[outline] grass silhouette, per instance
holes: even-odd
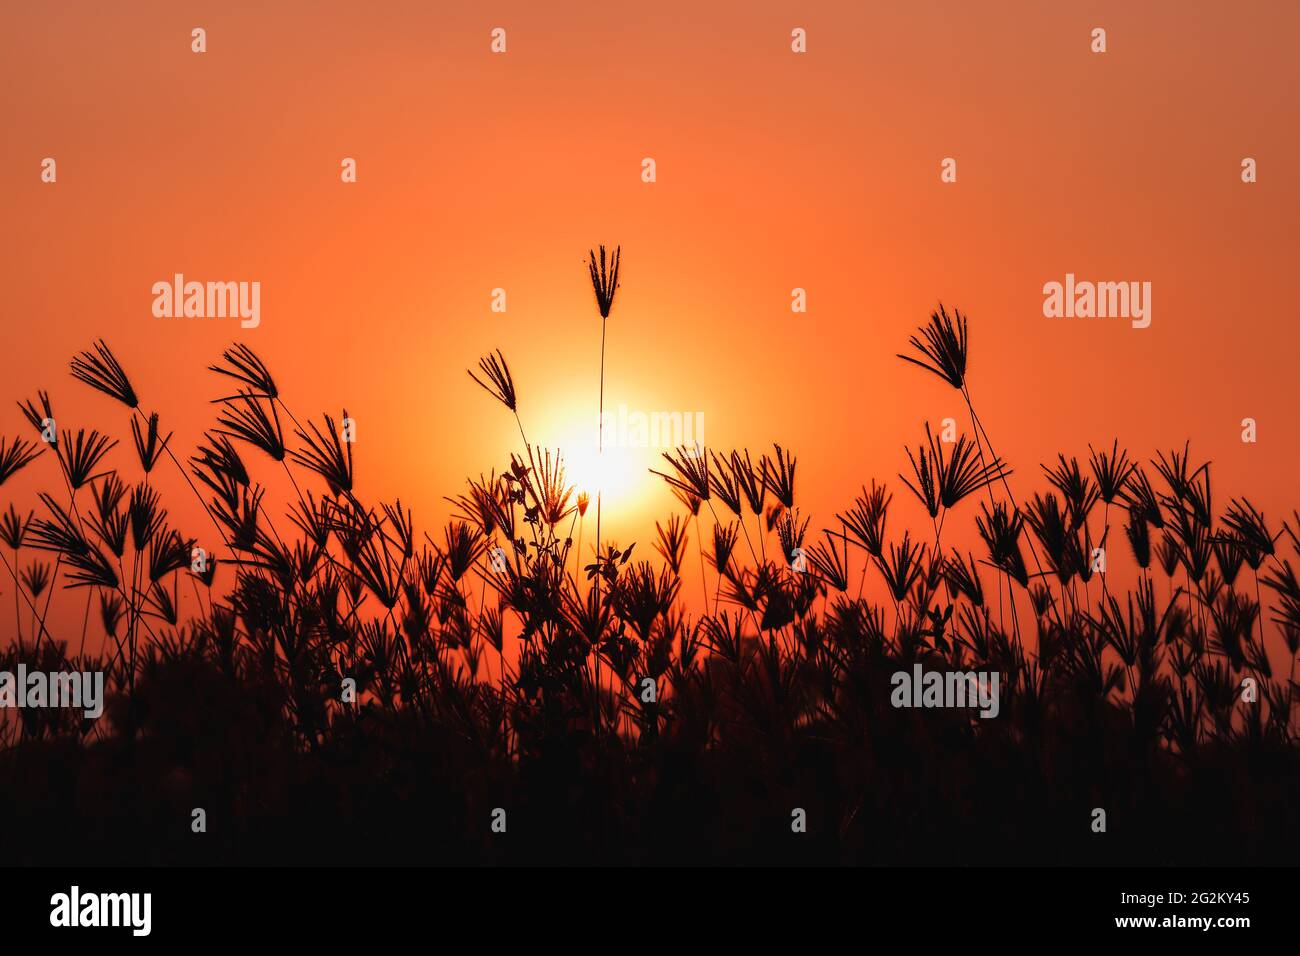
[[[92,429],[52,433],[49,395],[19,405],[42,441],[0,441],[0,482],[51,457],[58,475],[36,512],[0,514],[1,557],[14,589],[14,630],[0,669],[104,670],[112,697],[100,722],[70,710],[4,711],[0,810],[30,825],[6,829],[0,843],[11,862],[822,863],[1284,863],[1294,858],[1300,785],[1293,720],[1295,658],[1300,647],[1300,586],[1287,551],[1300,555],[1300,513],[1276,529],[1244,497],[1214,511],[1209,466],[1176,449],[1143,465],[1118,446],[1041,467],[1046,486],[1020,505],[969,394],[967,318],[940,307],[902,357],[963,393],[972,432],[946,445],[929,430],[898,478],[930,515],[930,528],[899,528],[889,513],[894,493],[873,481],[816,536],[797,505],[795,455],[778,445],[769,453],[678,448],[658,471],[683,508],[657,524],[650,546],[619,548],[599,537],[582,553],[586,495],[574,496],[558,454],[529,444],[505,354],[486,355],[469,376],[514,416],[523,442],[500,471],[468,481],[441,533],[418,532],[402,502],[366,503],[356,489],[347,418],[298,419],[259,356],[238,344],[210,368],[228,388],[205,440],[183,464],[105,342],[72,360],[74,378],[131,409],[133,465],[110,465],[117,441]],[[930,670],[998,672],[1003,695],[997,719],[958,709],[910,710],[891,706],[891,675],[920,663]],[[194,541],[173,527],[150,474],[166,457],[186,478],[224,547],[195,566]],[[54,593],[82,589],[87,597],[77,654],[46,625]],[[618,284],[619,252],[588,262],[599,309],[603,331]],[[968,511],[985,550],[980,556],[943,545],[951,511]],[[1095,563],[1095,547],[1132,557],[1136,586],[1118,593]],[[258,465],[285,472],[294,495],[280,510],[257,479]],[[692,610],[682,596],[695,537],[704,605]],[[1271,631],[1290,659],[1276,674],[1266,647]],[[200,612],[181,620],[180,589],[191,589]],[[207,810],[209,833],[189,831],[193,807]],[[496,807],[508,811],[508,836],[488,827]],[[1107,810],[1107,833],[1090,831],[1092,808]],[[793,809],[807,811],[807,833],[791,832]],[[103,637],[103,652],[86,654],[88,636]]]

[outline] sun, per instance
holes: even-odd
[[[595,517],[598,494],[605,523],[603,537],[633,535],[653,509],[662,504],[654,499],[664,483],[649,472],[651,468],[661,468],[658,450],[629,443],[608,429],[603,450],[598,445],[596,416],[575,403],[545,410],[541,417],[550,427],[538,433],[536,449],[547,448],[559,451],[563,461],[565,486],[574,489],[570,505],[576,504],[578,494],[585,493],[590,497],[588,517]]]
[[[593,435],[590,439],[573,439],[560,445],[564,460],[567,483],[573,486],[578,493],[585,492],[594,500],[599,492],[606,506],[618,503],[626,504],[644,493],[645,478],[649,474],[640,463],[639,450],[620,447],[598,449],[596,439]]]

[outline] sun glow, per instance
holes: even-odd
[[[586,492],[594,500],[599,492],[606,504],[620,503],[625,504],[645,493],[646,478],[650,477],[640,461],[640,450],[619,447],[598,449],[595,437],[585,440],[573,440],[560,446],[564,458],[567,482],[575,487],[575,492]]]
[[[562,457],[565,474],[565,485],[574,489],[570,505],[576,505],[579,494],[586,493],[590,499],[586,519],[594,521],[599,494],[605,527],[601,535],[609,540],[611,535],[622,536],[643,524],[651,509],[657,505],[654,492],[664,484],[649,472],[658,457],[656,450],[629,446],[616,440],[599,449],[595,414],[552,412],[543,419],[556,424],[538,437],[535,447],[558,449]]]

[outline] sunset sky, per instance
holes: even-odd
[[[606,339],[605,407],[703,414],[710,447],[790,448],[798,457],[797,498],[817,531],[872,477],[891,482],[898,522],[928,520],[896,478],[929,422],[966,417],[958,393],[894,356],[940,301],[970,317],[972,398],[1022,494],[1046,488],[1037,464],[1117,439],[1141,460],[1191,439],[1194,458],[1214,461],[1215,508],[1244,493],[1277,525],[1300,503],[1294,280],[1300,206],[1297,37],[1300,9],[1291,3],[1095,3],[1084,13],[1042,3],[756,3],[442,4],[247,3],[9,4],[1,14],[0,271],[8,316],[0,329],[5,368],[0,434],[34,438],[14,403],[48,388],[61,429],[97,426],[124,440],[112,461],[133,468],[127,412],[69,377],[68,359],[102,335],[186,456],[212,422],[223,383],[204,368],[240,340],[264,358],[299,419],[347,409],[357,423],[357,493],[370,502],[400,498],[435,537],[466,477],[502,467],[520,446],[515,421],[464,374],[483,354],[500,347],[515,374],[521,419],[534,444],[565,447],[578,463],[573,481],[591,483],[601,329],[585,267],[589,247],[621,244],[624,268]],[[675,503],[662,481],[647,474],[661,450],[611,451],[610,470],[625,477],[605,501],[607,537],[645,543]],[[261,282],[261,326],[242,330],[237,319],[155,318],[151,287],[179,272],[188,279]],[[1070,273],[1080,280],[1151,282],[1153,323],[1043,317],[1043,286]],[[53,460],[40,460],[0,490],[0,507],[36,508],[35,490],[58,486]],[[169,461],[156,478],[187,534],[212,533]],[[974,504],[954,516],[954,544],[970,533]],[[277,489],[272,464],[250,449],[245,458]],[[340,182],[342,158],[356,158],[357,183]],[[1244,417],[1258,420],[1258,443],[1241,442]],[[943,158],[957,160],[957,182],[940,182]],[[807,30],[807,53],[791,52],[792,29]],[[41,182],[43,158],[57,160],[57,183]],[[791,312],[793,288],[807,290],[807,313]],[[1257,160],[1258,182],[1242,183],[1243,158]],[[1107,30],[1107,52],[1090,51],[1093,28]],[[206,29],[207,53],[191,52],[193,28]],[[491,312],[492,289],[506,289],[507,312]],[[507,52],[490,51],[494,27],[506,29]],[[656,160],[656,182],[641,181],[645,157]]]

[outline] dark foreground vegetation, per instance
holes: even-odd
[[[1294,663],[1300,643],[1300,587],[1292,568],[1300,520],[1273,525],[1245,499],[1214,502],[1209,471],[1184,448],[1139,463],[1116,445],[1045,466],[1040,491],[1019,502],[968,391],[966,320],[939,310],[904,355],[963,394],[971,432],[948,442],[927,432],[892,491],[874,483],[816,531],[797,505],[795,456],[679,449],[661,468],[682,506],[642,542],[622,550],[594,535],[600,505],[568,488],[559,456],[529,445],[511,372],[500,354],[483,358],[473,378],[518,420],[521,444],[502,471],[469,481],[440,533],[419,533],[401,502],[368,504],[355,488],[346,418],[298,419],[259,357],[238,345],[211,367],[222,387],[217,422],[197,452],[182,461],[105,345],[74,359],[73,376],[129,409],[133,456],[101,433],[58,426],[47,394],[21,406],[41,438],[0,444],[0,484],[26,465],[50,468],[49,490],[31,515],[11,505],[0,526],[15,611],[1,669],[105,670],[112,695],[103,719],[89,722],[72,710],[7,710],[0,767],[0,857],[11,863],[616,863],[1103,864],[1293,863],[1299,845],[1300,767],[1294,735]],[[998,673],[1000,711],[894,708],[890,676],[919,662],[928,670]],[[173,529],[152,478],[158,469],[181,469],[210,522],[197,537]],[[86,606],[81,634],[54,634],[46,623],[54,594]],[[593,254],[592,281],[603,324],[613,306],[618,264]],[[982,553],[962,553],[943,543],[951,510],[976,522]],[[894,494],[916,496],[933,522],[904,530],[890,513]],[[261,467],[287,473],[292,500],[271,505],[255,475]],[[181,619],[182,589],[202,611]],[[193,832],[194,808],[205,812],[207,832]],[[1120,594],[1108,575],[1137,583]]]

